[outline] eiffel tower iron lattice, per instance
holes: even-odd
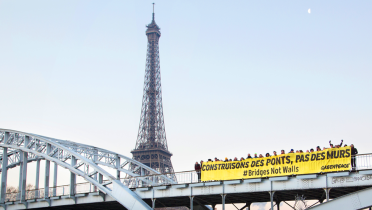
[[[153,11],[152,16],[152,22],[147,26],[146,34],[148,39],[147,48],[146,68],[145,75],[143,95],[141,115],[138,134],[135,149],[131,151],[134,159],[162,173],[169,173],[170,178],[175,181],[174,170],[171,161],[172,153],[169,152],[167,142],[164,121],[162,100],[161,77],[160,70],[159,47],[159,39],[161,35],[159,26],[155,22],[155,15]]]

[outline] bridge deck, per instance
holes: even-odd
[[[276,192],[275,198],[279,201],[294,201],[296,195],[304,195],[307,200],[318,200],[325,197],[323,189],[313,189],[309,190],[291,190]],[[268,192],[256,192],[254,193],[235,193],[227,194],[225,203],[228,204],[235,203],[245,203],[266,202],[270,202],[270,197]],[[156,207],[167,207],[186,206],[190,206],[190,198],[187,196],[183,196],[179,197],[156,198]],[[194,197],[194,205],[204,205],[221,204],[222,200],[221,195],[217,194],[211,195],[202,195]],[[371,187],[372,186],[361,186],[359,187],[354,187],[334,188],[330,194],[330,198],[332,199],[354,192]],[[151,205],[151,199],[144,199],[145,202]]]
[[[296,195],[304,195],[306,199],[327,200],[348,194],[372,186],[372,154],[355,155],[357,166],[357,172],[344,172],[320,174],[295,175],[278,177],[208,182],[198,182],[196,171],[162,174],[136,161],[122,155],[103,149],[68,141],[51,138],[33,134],[4,129],[0,129],[0,152],[1,176],[0,209],[32,209],[47,208],[80,209],[84,208],[95,209],[118,209],[122,208],[151,210],[151,206],[160,207],[199,205],[214,205],[224,203],[278,202],[294,200]],[[18,192],[6,193],[7,174],[9,169],[19,165],[19,183]],[[27,172],[27,164],[31,161],[36,161],[36,178],[35,185],[37,189],[30,191],[26,190]],[[70,184],[65,186],[56,186],[57,180],[57,166],[62,167],[70,172]],[[50,181],[44,182],[44,188],[39,189],[40,160],[45,161],[44,179],[49,180],[53,179],[53,188]],[[76,176],[82,176],[88,182],[83,184],[76,184]],[[53,161],[54,165],[54,176],[50,177],[50,165]],[[125,173],[127,178],[120,179],[120,173]]]
[[[194,196],[193,205],[214,205],[223,203],[221,194],[226,194],[225,204],[237,203],[271,202],[269,192],[275,192],[273,201],[293,201],[296,195],[304,195],[307,200],[326,200],[327,196],[325,188],[330,189],[329,194],[329,199],[333,199],[342,196],[361,190],[372,187],[372,171],[363,171],[359,172],[346,172],[318,175],[310,179],[303,179],[295,176],[291,177],[284,177],[273,179],[267,178],[244,183],[244,180],[238,180],[233,183],[230,181],[182,184],[170,185],[159,187],[131,188],[131,190],[141,197],[149,206],[152,206],[152,198],[155,198],[155,206],[158,208],[163,207],[190,206],[190,196]],[[50,204],[43,199],[27,200],[29,209],[88,209],[92,210],[99,209],[125,209],[122,205],[109,196],[101,193],[91,193],[87,192],[76,195],[75,200],[67,196],[61,196],[51,197]],[[16,201],[7,203],[7,210],[16,209],[25,209],[25,205]]]

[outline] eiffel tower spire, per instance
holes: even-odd
[[[160,70],[159,47],[159,39],[161,35],[159,26],[155,23],[155,15],[153,11],[152,22],[147,26],[146,34],[148,39],[147,50],[146,66],[144,84],[142,106],[138,135],[135,147],[136,148],[130,152],[133,154],[133,158],[162,173],[173,173],[174,171],[171,161],[172,153],[169,152],[167,142],[164,121],[162,100],[161,77]]]

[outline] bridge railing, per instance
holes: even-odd
[[[176,178],[177,182],[177,184],[196,183],[198,182],[198,175],[196,171],[182,171],[184,172],[180,172],[161,174],[155,174],[151,175],[126,178],[121,179],[122,183],[130,188],[132,188],[154,186],[171,185],[172,183],[171,184],[168,180],[161,178],[164,176],[170,177],[172,176]]]
[[[362,170],[372,169],[372,153],[368,153],[366,154],[361,154],[355,155],[356,163],[356,169],[357,171]]]
[[[70,189],[70,185],[62,185],[60,186],[54,187],[50,187],[49,189],[48,196],[45,196],[45,189],[42,188],[40,189],[27,190],[25,195],[26,199],[26,200],[37,199],[41,199],[46,197],[50,197],[67,196],[71,195]],[[77,194],[89,193],[98,191],[97,187],[88,182],[83,182],[85,183],[79,183],[75,185],[75,188],[72,194],[72,195]],[[20,194],[21,193],[17,192],[6,193],[6,202],[19,201],[20,199]],[[112,185],[105,185],[109,188],[112,188]]]
[[[154,175],[140,176],[128,178],[121,178],[122,183],[131,188],[158,186],[169,185],[172,184],[162,177],[166,176],[170,177],[175,175],[178,184],[186,184],[195,183],[199,182],[198,175],[196,171],[184,171],[170,174],[162,174]],[[62,185],[55,187],[50,187],[49,189],[48,196],[45,196],[45,190],[41,188],[37,190],[26,190],[26,200],[39,199],[47,197],[66,196],[71,195],[70,185]],[[372,153],[367,154],[355,155],[356,165],[356,171],[372,169]],[[78,194],[96,192],[98,191],[98,188],[88,182],[76,184],[72,194]],[[20,193],[16,192],[6,193],[6,202],[13,201],[20,201]],[[112,184],[108,184],[107,187],[112,189]],[[104,183],[107,181],[103,181]]]

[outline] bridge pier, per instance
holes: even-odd
[[[57,181],[58,167],[57,163],[54,163],[54,171],[53,186],[53,196],[56,196],[57,194]]]
[[[93,162],[94,162],[95,164],[98,159],[98,151],[96,150],[94,150]],[[97,186],[94,186],[93,189],[94,192],[98,191],[98,190]],[[94,180],[97,180],[97,173],[95,173],[93,177]]]
[[[226,194],[221,194],[222,198],[222,210],[225,210],[225,202]]]
[[[326,197],[326,201],[328,202],[330,197],[329,194],[329,193],[331,189],[332,188],[324,188],[325,193]]]
[[[72,172],[70,172],[70,196],[73,195],[75,195],[76,178],[76,174]],[[71,165],[72,167],[76,165],[76,161],[77,162],[75,157],[73,155],[71,158]]]
[[[274,197],[275,191],[269,191],[270,197],[271,206],[271,210],[275,209],[274,208],[274,203],[273,205],[274,199]]]
[[[194,196],[189,196],[190,200],[190,210],[193,210],[193,202]]]
[[[152,209],[154,210],[155,208],[155,204],[156,198],[152,198],[151,201],[152,199]]]
[[[37,159],[36,164],[36,169],[35,184],[35,198],[39,198],[40,193],[39,192],[39,183],[40,167],[40,159]]]
[[[18,188],[17,199],[22,200],[22,187],[24,175],[23,166],[25,165],[24,158],[24,152],[20,152],[19,155],[20,155],[19,158],[20,158],[19,161],[19,179]],[[27,166],[27,163],[26,164]]]
[[[49,196],[49,183],[50,179],[49,181],[50,175],[50,162],[51,161],[47,160],[45,162],[45,172],[44,189],[44,198],[48,198]],[[47,147],[47,153],[48,155],[51,151],[51,146],[48,142]]]
[[[20,166],[19,185],[19,197],[20,201],[25,201],[26,199],[26,186],[27,172],[28,154],[27,152],[20,152]],[[29,142],[29,137],[25,135],[24,146],[26,148]]]

